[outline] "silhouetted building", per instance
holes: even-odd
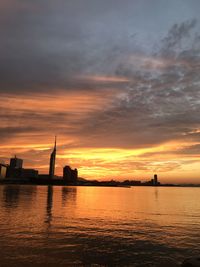
[[[38,179],[43,180],[49,180],[49,174],[38,174]]]
[[[16,179],[25,180],[29,180],[33,178],[37,178],[38,176],[38,171],[34,169],[30,169],[18,168],[13,169],[9,167],[7,172],[7,176],[6,176],[7,178]]]
[[[154,178],[148,181],[143,183],[143,185],[156,186],[160,185],[160,181],[159,183],[157,174],[154,174]]]
[[[7,169],[7,165],[4,164],[0,164],[0,179],[5,179],[6,177]]]
[[[38,171],[34,169],[26,169],[22,168],[23,164],[23,160],[18,158],[15,155],[15,157],[10,159],[10,164],[7,169],[6,176],[8,178],[12,179],[29,180],[33,178],[37,178],[38,176]]]
[[[65,166],[63,169],[63,179],[66,181],[71,181],[71,170],[70,166]]]
[[[78,175],[78,170],[76,169],[72,170],[70,166],[65,166],[63,169],[63,179],[64,179],[66,183],[71,184],[75,184],[77,183]]]
[[[20,178],[22,166],[23,166],[23,160],[18,158],[15,155],[15,157],[10,159],[10,164],[8,168],[7,169],[6,177],[9,178]]]
[[[141,181],[133,180],[124,180],[124,181],[120,183],[123,185],[128,185],[132,186],[137,185],[141,185]]]
[[[16,168],[12,168],[8,167],[6,177],[9,178],[20,178],[21,170],[22,169]]]
[[[56,153],[56,136],[55,138],[55,143],[54,148],[51,154],[50,159],[49,174],[49,178],[52,179],[54,178],[55,168]]]
[[[34,169],[21,169],[21,173],[20,178],[25,179],[29,179],[38,178],[38,171]]]
[[[153,181],[154,185],[157,185],[158,183],[157,173],[156,175],[155,173]]]
[[[78,170],[75,168],[76,169],[72,170],[72,180],[75,182],[73,183],[77,183],[78,175]]]
[[[23,160],[18,158],[15,156],[15,157],[10,159],[10,167],[11,169],[20,168],[18,169],[22,168],[23,164]]]
[[[158,178],[157,174],[154,174],[154,178],[152,180],[151,178],[150,184],[154,186],[156,186],[160,185],[160,182],[158,182]]]

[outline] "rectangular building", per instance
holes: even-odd
[[[20,178],[23,179],[27,179],[38,178],[38,171],[34,169],[21,169],[21,173]]]
[[[63,178],[67,184],[75,184],[77,183],[78,175],[78,170],[76,169],[72,170],[70,166],[65,166],[63,169]]]
[[[0,178],[1,180],[6,179],[7,167],[8,166],[4,164],[0,164]]]
[[[23,160],[18,158],[15,156],[15,157],[10,159],[10,168],[13,169],[18,168],[16,169],[21,169],[23,166]]]

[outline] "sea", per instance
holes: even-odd
[[[185,258],[200,255],[200,188],[178,187],[133,187],[129,188],[121,187],[103,187],[81,186],[77,187],[59,186],[5,185],[0,185],[0,267],[25,266],[95,266],[164,266],[163,263],[174,262],[178,267]]]

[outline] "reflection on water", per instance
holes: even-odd
[[[10,208],[8,207],[13,208],[18,206],[20,190],[20,186],[16,185],[17,186],[5,186],[3,189],[3,202],[5,206],[5,207]]]
[[[47,187],[47,201],[46,210],[47,216],[45,217],[47,217],[46,221],[50,226],[50,223],[52,219],[52,213],[53,197],[53,185],[52,187],[51,185]]]
[[[158,187],[155,187],[154,189],[155,199],[158,200],[158,199],[159,195],[158,197],[159,192]]]
[[[123,188],[74,187],[11,185],[1,185],[0,190],[0,253],[1,261],[0,266],[93,266],[156,266],[167,257],[172,259],[179,263],[186,257],[199,254],[200,240],[200,188],[161,188],[145,187]]]
[[[77,188],[75,187],[62,187],[62,205],[63,207],[67,205],[69,201],[69,206],[70,204],[70,202],[76,203],[76,196]]]
[[[3,200],[4,206],[11,209],[15,208],[19,205],[20,197],[23,197],[25,201],[22,202],[25,202],[23,203],[28,205],[29,202],[33,200],[31,199],[35,196],[36,192],[36,187],[27,187],[23,188],[23,191],[21,195],[20,192],[20,191],[22,187],[19,185],[6,185],[4,186],[3,187]]]

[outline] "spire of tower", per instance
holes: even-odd
[[[57,136],[55,134],[55,142],[54,149],[56,149]]]
[[[56,140],[57,142],[56,137],[55,135],[55,142],[53,150],[50,157],[49,173],[49,178],[52,179],[54,178],[55,165],[56,157]]]

